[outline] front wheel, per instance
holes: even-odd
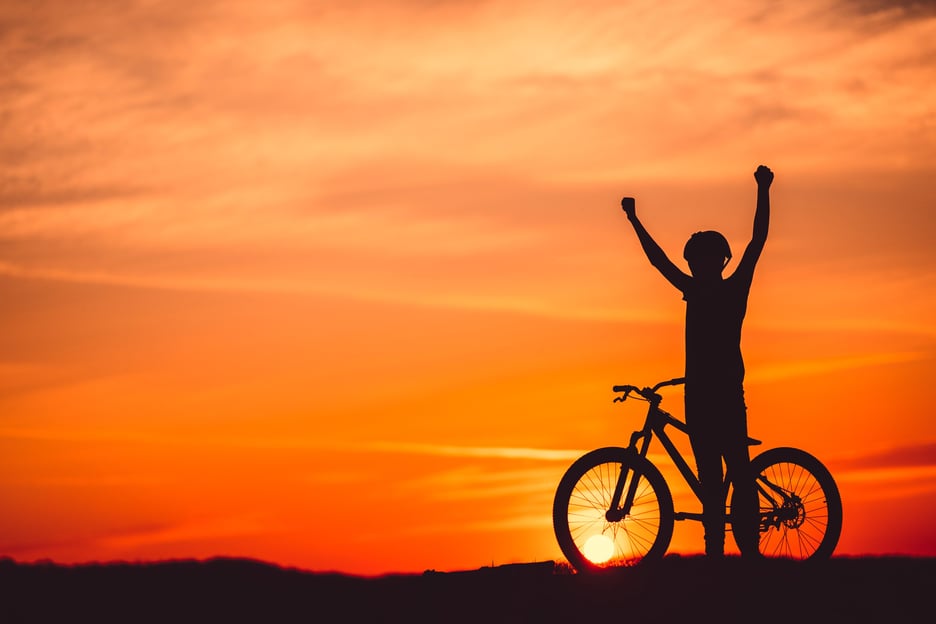
[[[796,448],[781,447],[768,450],[754,458],[751,464],[753,472],[757,477],[760,506],[760,528],[759,551],[764,557],[800,560],[828,558],[832,555],[841,533],[843,517],[842,504],[838,488],[830,472],[818,459],[806,452]]]
[[[574,462],[562,478],[555,494],[553,509],[553,526],[560,548],[570,564],[579,572],[594,572],[613,567],[633,565],[645,560],[663,558],[672,537],[675,517],[671,493],[661,473],[650,461],[624,448],[608,447],[589,452]],[[635,496],[629,512],[622,516],[617,509],[611,510],[611,502],[623,470],[625,480],[620,506],[632,486]]]

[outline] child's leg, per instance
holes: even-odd
[[[706,555],[718,557],[724,555],[725,527],[726,522],[722,457],[718,440],[706,435],[692,435],[690,440],[698,471],[701,487],[701,500],[703,508],[703,523]]]
[[[759,504],[753,475],[750,469],[750,458],[746,437],[741,441],[736,441],[725,453],[725,463],[732,482],[733,489],[731,514],[732,530],[734,539],[744,557],[759,557]]]

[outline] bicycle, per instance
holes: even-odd
[[[674,522],[686,520],[702,521],[702,513],[675,511],[671,491],[661,472],[647,456],[652,439],[657,438],[696,497],[700,498],[699,479],[666,431],[668,425],[687,435],[686,424],[660,408],[660,388],[684,384],[684,378],[674,378],[643,389],[632,385],[614,386],[615,402],[622,402],[631,397],[646,401],[649,405],[643,428],[632,432],[629,447],[606,447],[590,451],[578,459],[567,469],[558,486],[553,503],[553,526],[561,551],[575,570],[585,573],[661,559],[667,551],[673,534]],[[828,469],[814,456],[798,448],[777,447],[762,452],[751,460],[760,503],[759,552],[763,557],[801,560],[829,558],[836,547],[842,528],[842,503],[836,483]],[[729,491],[733,498],[729,475],[725,475],[726,529],[731,523]],[[750,437],[747,442],[752,446],[762,443]]]

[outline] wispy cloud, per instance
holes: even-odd
[[[585,241],[583,223],[595,225],[582,206],[606,198],[603,190],[582,195],[582,188],[658,179],[723,177],[756,161],[764,147],[790,171],[888,167],[932,160],[930,63],[934,24],[916,3],[905,3],[904,18],[867,36],[865,23],[879,19],[866,5],[731,2],[712,12],[692,3],[606,2],[364,3],[278,3],[275,8],[240,2],[98,4],[74,13],[53,0],[0,8],[6,34],[0,44],[7,66],[2,79],[2,148],[11,162],[0,178],[0,258],[8,275],[188,289],[216,287],[369,294],[406,300],[441,299],[449,304],[514,309],[556,309],[556,300],[581,300],[581,277],[613,252]],[[596,315],[598,288],[589,288],[589,315]],[[565,285],[551,300],[544,290]]]
[[[518,470],[508,468],[494,469],[475,464],[438,472],[392,485],[392,488],[404,495],[416,495],[421,499],[440,501],[486,501],[490,502],[496,499],[513,498],[519,500],[528,500],[532,496],[552,494],[559,474],[554,467]]]
[[[841,371],[867,367],[903,363],[928,359],[932,357],[932,353],[920,352],[900,352],[896,353],[877,353],[852,356],[817,359],[778,363],[768,363],[760,364],[746,375],[746,379],[751,382],[772,382],[801,377],[809,377]]]
[[[888,20],[923,19],[936,17],[936,5],[930,0],[840,0],[840,5],[843,9],[854,12],[860,15],[874,15]]]
[[[274,437],[258,436],[244,437],[219,434],[211,437],[212,445],[274,449],[287,449],[328,450],[340,453],[388,453],[463,458],[542,461],[547,462],[567,462],[581,456],[585,451],[577,449],[561,449],[483,446],[465,446],[391,441],[359,442],[347,442],[311,437]],[[75,442],[88,441],[116,441],[174,445],[204,444],[204,440],[194,440],[177,435],[144,433],[131,429],[106,431],[99,428],[80,430],[5,427],[0,430],[0,438]]]
[[[905,467],[936,467],[936,441],[925,441],[916,444],[894,447],[869,453],[864,453],[851,457],[840,458],[837,463],[844,467],[852,469],[900,468]]]
[[[505,447],[483,447],[457,446],[434,444],[423,444],[399,442],[376,442],[366,446],[376,451],[407,453],[473,458],[512,459],[528,459],[548,461],[568,461],[582,455],[584,451],[572,449],[548,449]]]
[[[887,500],[909,500],[933,497],[936,492],[936,441],[925,441],[917,444],[903,445],[880,450],[830,458],[829,466],[837,483],[854,501]]]
[[[211,541],[234,537],[240,537],[267,533],[271,531],[271,524],[268,519],[257,515],[243,515],[217,517],[194,520],[184,523],[116,530],[105,536],[99,537],[95,540],[102,552],[117,552],[121,553],[132,552],[147,546]]]

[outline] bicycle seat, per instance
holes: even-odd
[[[762,444],[762,441],[751,437],[748,437],[748,446],[754,446]]]

